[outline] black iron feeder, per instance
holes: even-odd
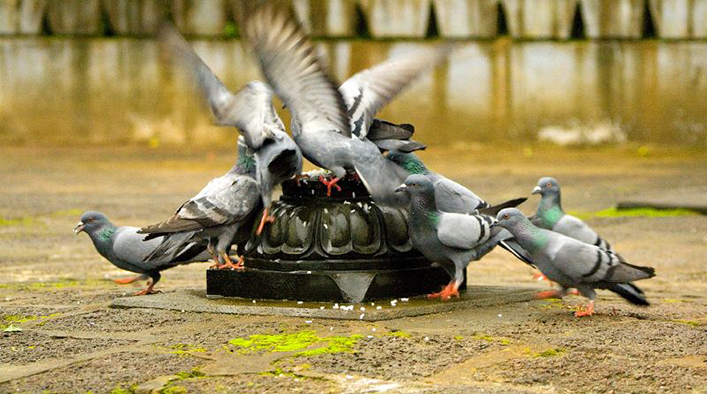
[[[317,180],[286,181],[282,184],[283,194],[279,200],[273,203],[271,214],[276,218],[275,222],[266,226],[261,236],[255,236],[255,227],[245,247],[245,270],[207,269],[207,296],[217,296],[262,299],[345,302],[349,303],[389,298],[409,297],[438,291],[451,280],[443,268],[433,264],[413,248],[407,232],[407,213],[401,210],[382,207],[374,203],[361,181],[353,177],[347,177],[338,182],[342,190],[333,189],[331,197],[327,197],[327,187]]]

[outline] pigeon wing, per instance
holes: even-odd
[[[377,112],[425,71],[431,68],[445,58],[451,50],[451,46],[442,46],[437,48],[421,50],[416,53],[394,58],[359,72],[350,78],[338,88],[346,105],[353,133],[361,138],[366,136]]]
[[[256,9],[246,21],[243,31],[252,48],[268,82],[292,113],[301,129],[337,132],[348,137],[352,135],[344,102],[334,83],[326,73],[322,62],[317,55],[315,48],[302,29],[294,19],[285,12],[278,10],[270,3]]]
[[[141,233],[159,234],[198,230],[209,227],[234,223],[247,217],[257,204],[259,194],[256,181],[250,177],[232,174],[228,174],[213,180],[198,194],[183,205],[176,214],[163,222],[140,229]]]
[[[270,136],[269,128],[284,130],[284,125],[272,107],[272,92],[268,86],[258,81],[254,81],[247,84],[235,94],[228,90],[222,82],[203,61],[172,25],[166,24],[160,30],[160,41],[166,49],[174,63],[186,70],[190,77],[196,84],[203,98],[207,103],[218,125],[236,127],[240,130],[248,145],[253,149],[259,149],[264,140]]]
[[[470,213],[479,208],[483,208],[489,206],[486,202],[465,187],[447,178],[436,175],[435,190],[436,198],[440,207],[443,211],[461,213]]]
[[[441,243],[449,247],[461,249],[469,249],[473,248],[488,238],[489,232],[489,225],[491,220],[487,220],[480,216],[474,215],[468,215],[453,213],[446,213],[442,212],[439,217],[439,221],[437,227],[437,236]]]

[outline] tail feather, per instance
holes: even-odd
[[[650,304],[647,300],[642,290],[635,285],[631,283],[612,283],[606,288],[611,291],[614,292],[633,304],[638,305],[645,306],[649,306]]]
[[[176,233],[165,236],[161,243],[147,256],[142,260],[145,262],[166,261],[170,261],[175,259],[177,255],[178,255],[186,251],[183,249],[189,242],[189,240],[193,234],[191,231],[187,233]]]
[[[532,261],[525,250],[512,238],[498,242],[499,246],[510,253],[516,258],[534,268],[536,268],[535,264]]]
[[[478,213],[482,215],[488,215],[494,217],[502,210],[506,208],[516,207],[521,204],[527,200],[527,198],[516,198],[518,199],[513,199],[497,205],[486,208],[478,209]]]

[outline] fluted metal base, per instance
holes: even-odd
[[[253,268],[247,268],[243,270],[221,270],[213,269],[207,270],[207,296],[237,297],[251,299],[267,299],[313,301],[324,301],[353,303],[387,298],[412,297],[438,291],[451,280],[443,267],[435,265],[401,269],[382,270],[316,271],[281,271]],[[465,281],[461,288],[467,287]]]

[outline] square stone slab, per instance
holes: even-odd
[[[200,289],[188,289],[145,296],[130,296],[115,298],[110,307],[125,308],[150,308],[197,312],[252,315],[287,316],[297,317],[348,320],[378,321],[465,309],[530,301],[538,290],[528,288],[489,286],[471,286],[465,291],[461,292],[461,297],[445,302],[424,297],[402,298],[395,300],[380,300],[355,304],[337,304],[329,302],[316,302],[261,300],[239,299],[240,298],[207,297],[205,291]]]

